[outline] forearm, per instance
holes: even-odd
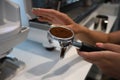
[[[108,41],[111,43],[120,44],[120,37],[119,37],[120,35],[120,31],[116,31],[111,33],[107,36],[109,36]]]
[[[87,43],[90,44],[95,45],[96,42],[100,42],[107,43],[105,42],[110,43],[120,44],[120,36],[119,38],[120,34],[120,31],[112,32],[108,34],[107,34],[103,32],[101,32],[90,30],[87,28],[83,26],[83,27],[79,25],[78,24],[79,28],[78,31],[79,29],[79,33],[76,34],[76,37],[82,41]]]
[[[105,43],[105,42],[109,42],[108,39],[109,41],[109,37],[108,34],[107,34],[103,32],[94,31],[87,29],[89,28],[83,27],[80,26],[79,29],[80,27],[79,31],[80,30],[78,34],[76,34],[76,37],[82,41],[87,43],[90,44],[95,45],[96,42],[101,42]]]

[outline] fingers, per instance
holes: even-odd
[[[112,51],[120,53],[120,45],[113,44],[109,43],[103,43],[105,44],[101,43],[96,43],[96,47],[97,45],[98,47],[106,49]]]
[[[103,52],[79,52],[78,54],[82,57],[87,61],[93,63],[97,63],[95,62],[103,60],[103,56],[104,58],[103,54],[102,56]],[[102,53],[102,54],[101,55],[101,53]]]
[[[118,55],[119,57],[120,55],[118,52],[120,52],[120,46],[118,45],[107,43],[102,44],[104,43],[96,43],[96,46],[101,48],[108,49],[104,51],[90,52],[79,52],[78,54],[81,56],[87,61],[92,63],[97,64],[103,62],[101,63],[105,62],[103,63],[108,62],[111,60],[114,60],[115,56],[117,59]],[[110,50],[110,51],[109,52],[109,50]],[[116,52],[117,52],[117,53],[116,54]]]
[[[34,9],[32,10],[33,14],[38,15],[36,16],[41,16],[49,18],[53,20],[53,19],[56,20],[57,23],[60,23],[62,22],[63,25],[63,23],[67,25],[68,25],[72,23],[74,23],[74,21],[69,17],[65,14],[60,12],[53,9],[45,9],[42,8],[38,9]],[[59,21],[60,21],[61,22],[59,22]]]
[[[38,20],[43,22],[47,22],[51,24],[52,22],[52,20],[48,18],[40,17],[38,17]]]
[[[53,20],[54,18],[54,17],[41,12],[40,10],[42,9],[37,8],[39,9],[34,9],[33,8],[32,13],[41,18],[47,18],[49,20]]]
[[[78,54],[82,57],[84,57],[82,58],[89,62],[96,64],[103,63],[107,63],[113,60],[115,59],[113,58],[118,58],[120,55],[120,54],[116,53],[117,52],[107,51],[99,51],[95,52],[78,52]]]
[[[32,13],[38,16],[41,16],[53,19],[57,16],[58,18],[59,15],[57,14],[61,14],[57,11],[52,9],[48,9],[38,8],[39,9],[34,9],[33,8]]]
[[[37,9],[33,9],[32,11],[33,13],[36,12],[34,13],[38,12],[41,16],[41,14],[45,14],[45,15],[49,13],[49,15],[51,15],[55,14],[56,15],[61,13],[57,13],[59,12],[53,9],[49,9],[39,8]]]

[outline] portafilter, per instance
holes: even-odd
[[[48,41],[52,44],[54,45],[52,46],[58,47],[58,45],[61,49],[61,52],[60,57],[63,58],[64,58],[67,47],[71,45],[78,47],[80,50],[81,51],[85,51],[89,52],[94,51],[98,51],[105,50],[100,48],[99,48],[95,46],[89,45],[83,42],[77,42],[74,37],[74,33],[71,29],[64,27],[56,26],[58,27],[53,27],[49,28],[47,38],[48,36]]]

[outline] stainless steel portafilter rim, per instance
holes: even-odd
[[[74,33],[71,29],[64,27],[59,26],[57,27],[55,27],[49,28],[48,33],[51,37],[57,40],[62,40],[63,41],[70,40],[74,38]],[[52,34],[51,34],[50,30],[54,28],[59,28],[59,27],[62,28],[69,30],[71,33],[72,31],[72,36],[68,38],[62,38],[55,36]]]

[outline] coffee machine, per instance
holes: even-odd
[[[1,43],[0,50],[0,80],[9,80],[19,71],[23,69],[25,65],[24,62],[23,62],[19,60],[13,56],[11,58],[10,53],[11,51],[12,53],[12,49],[17,45],[24,41],[27,37],[29,29],[28,25],[23,23],[21,17],[22,15],[23,17],[23,13],[21,13],[19,4],[21,4],[23,0],[19,1],[15,0],[0,0],[0,12],[1,10],[0,19],[0,45]]]

